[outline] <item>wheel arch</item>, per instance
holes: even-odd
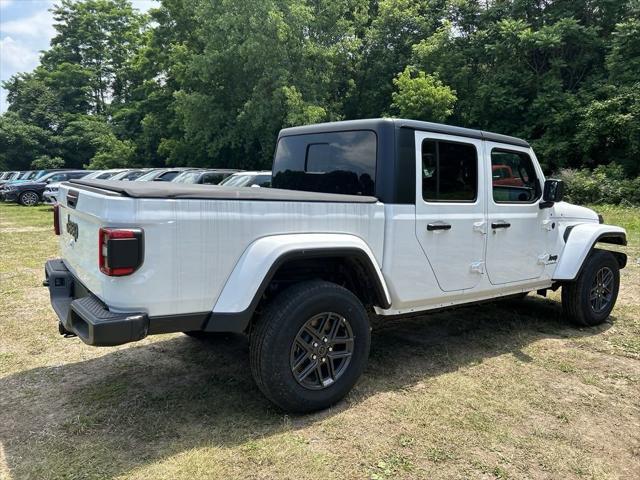
[[[566,228],[563,236],[565,245],[553,275],[553,280],[566,281],[572,281],[578,276],[588,255],[595,249],[598,243],[614,244],[623,246],[627,246],[626,230],[620,227],[609,225],[588,223],[571,226]],[[627,257],[624,253],[611,251],[618,263],[621,269],[625,267],[627,262]]]
[[[371,287],[362,291],[353,292],[360,298],[370,292],[371,304],[384,308],[389,308],[391,304],[390,296],[383,276],[375,256],[365,241],[358,237],[346,234],[295,234],[264,237],[255,241],[245,250],[228,279],[217,300],[210,317],[204,328],[207,331],[245,331],[258,306],[274,280],[288,268],[298,265],[339,265]],[[322,278],[303,275],[315,275],[311,272],[301,272],[300,281],[311,278]]]

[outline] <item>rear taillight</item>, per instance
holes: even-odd
[[[54,204],[53,209],[53,215],[54,231],[56,235],[60,235],[61,232],[60,229],[59,204]]]
[[[112,276],[124,276],[129,275],[139,268],[142,264],[143,260],[143,233],[141,229],[132,229],[100,228],[99,233],[99,265],[100,269],[105,275]]]

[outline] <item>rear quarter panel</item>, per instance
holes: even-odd
[[[247,247],[255,240],[266,236],[293,233],[346,233],[362,238],[369,246],[378,263],[382,264],[384,212],[382,203],[376,204],[178,199],[136,199],[125,197],[113,197],[82,190],[75,210],[66,205],[67,185],[61,188],[61,228],[60,247],[67,267],[95,294],[114,311],[145,311],[152,316],[211,311],[235,265]],[[119,227],[135,227],[144,229],[145,249],[143,265],[133,275],[126,277],[108,277],[100,272],[98,266],[98,231],[100,226]],[[68,219],[78,223],[79,236],[76,242],[66,230],[65,225]]]

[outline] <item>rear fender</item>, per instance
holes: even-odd
[[[213,314],[227,314],[243,312],[251,313],[278,267],[291,258],[333,256],[358,256],[366,265],[374,283],[378,288],[377,296],[381,307],[386,308],[390,307],[390,296],[380,268],[369,246],[361,238],[346,234],[292,234],[290,235],[276,235],[261,238],[255,241],[245,250],[228,279],[213,309]]]
[[[588,223],[568,227],[563,236],[566,242],[553,276],[553,280],[574,280],[579,273],[585,260],[594,247],[596,243],[607,243],[621,245],[627,245],[625,229],[615,226],[602,224]],[[626,264],[626,255],[617,252],[614,253],[622,269]]]

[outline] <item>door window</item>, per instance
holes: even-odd
[[[540,188],[532,161],[528,153],[499,149],[493,149],[491,153],[492,175],[492,184],[493,198],[496,203],[534,203],[540,196]]]
[[[474,202],[477,197],[477,166],[478,162],[476,149],[472,144],[426,139],[422,142],[422,191],[423,199],[428,202]]]

